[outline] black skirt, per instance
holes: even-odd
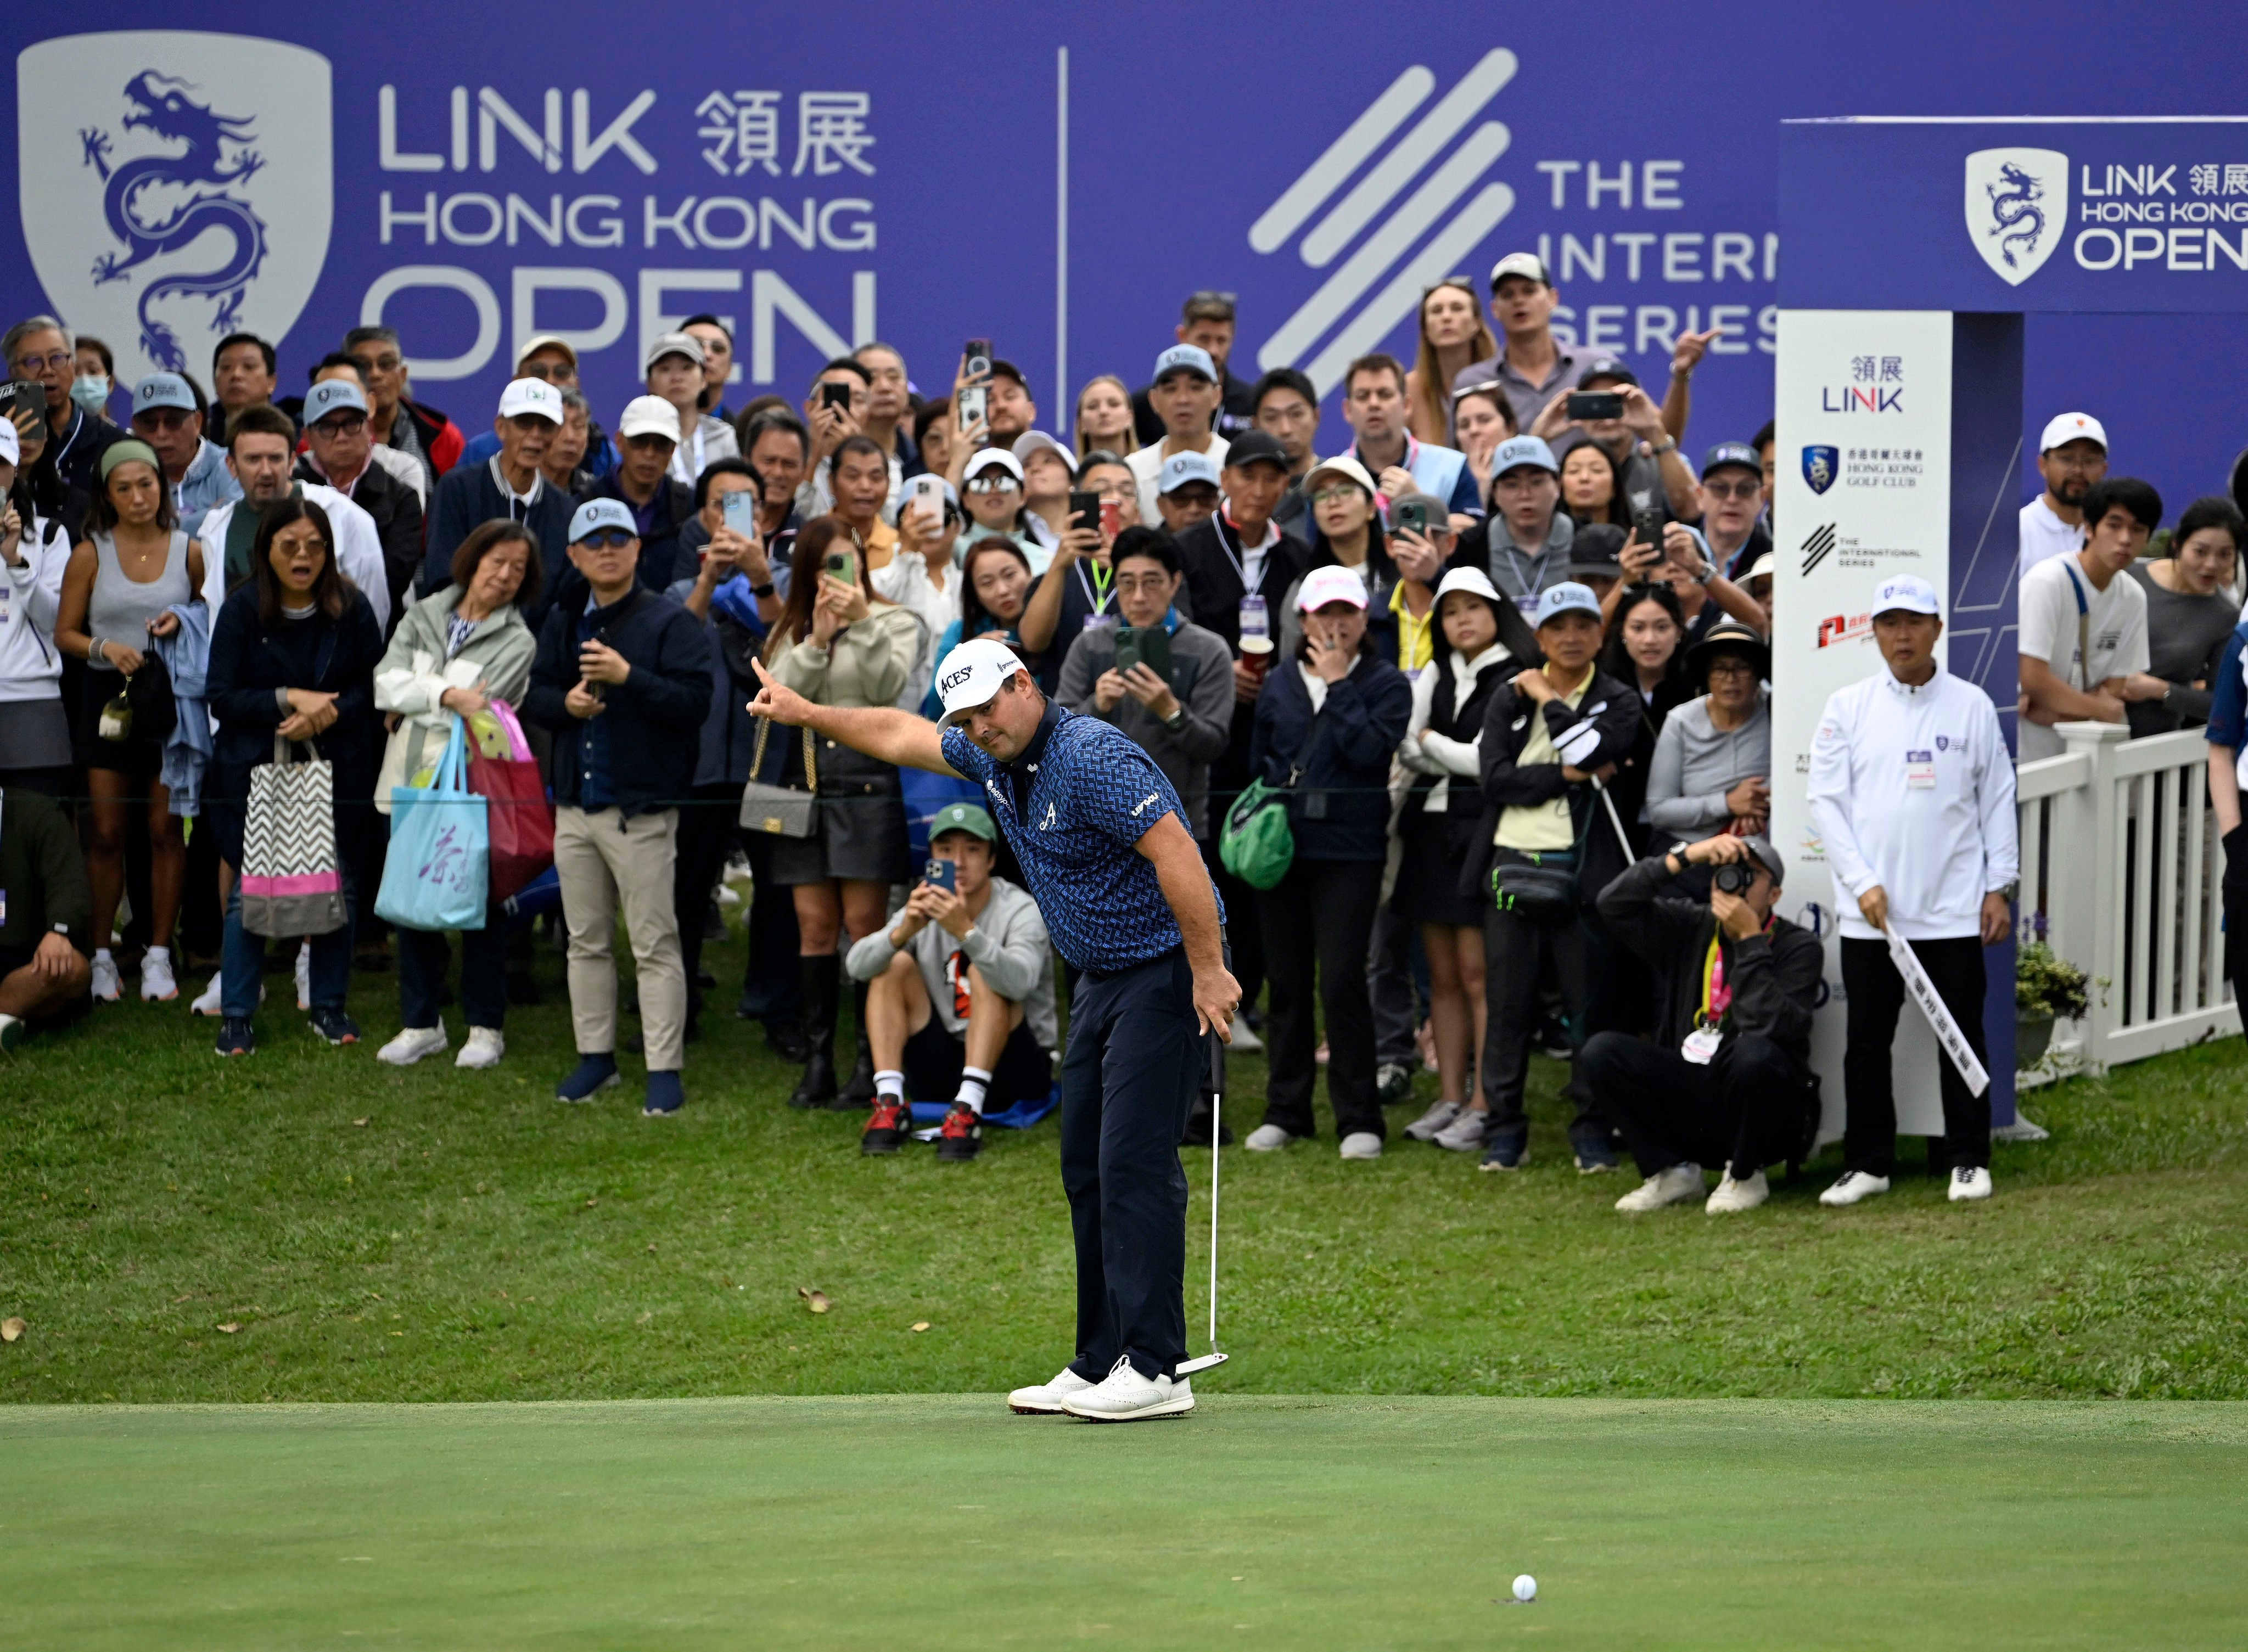
[[[135,731],[121,741],[103,738],[99,729],[104,708],[124,689],[127,679],[117,671],[90,669],[84,673],[79,713],[73,733],[74,756],[79,764],[85,769],[113,771],[137,780],[154,780],[161,773],[164,739],[147,737]]]
[[[1473,852],[1473,841],[1481,812],[1480,800],[1456,778],[1449,790],[1450,810],[1433,814],[1415,811],[1401,822],[1402,853],[1391,903],[1399,916],[1410,922],[1481,927],[1488,901],[1469,898],[1459,890],[1460,867]]]

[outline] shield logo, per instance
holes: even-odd
[[[1970,153],[1965,161],[1965,219],[1970,239],[1988,266],[2010,285],[2019,285],[2041,266],[2061,241],[2067,217],[2069,160],[2063,153],[2045,149],[2011,147]]]
[[[193,31],[127,31],[50,38],[18,55],[19,196],[26,250],[57,314],[112,343],[122,380],[204,365],[217,339],[237,329],[281,340],[309,300],[325,264],[332,216],[331,64],[305,48],[258,38]]]
[[[1839,476],[1839,449],[1832,445],[1808,445],[1801,450],[1801,470],[1805,481],[1815,494],[1822,494],[1831,487]]]

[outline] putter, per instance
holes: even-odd
[[[1211,1125],[1212,1175],[1210,1256],[1209,1295],[1210,1352],[1207,1355],[1179,1362],[1173,1370],[1175,1377],[1184,1377],[1226,1362],[1229,1356],[1217,1348],[1218,1162],[1220,1151],[1219,1135],[1222,1121],[1222,1094],[1224,1080],[1224,1042],[1214,1037],[1210,1039],[1213,1102]]]

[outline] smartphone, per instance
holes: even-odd
[[[1429,531],[1429,519],[1427,504],[1417,501],[1403,501],[1395,507],[1391,524],[1394,531],[1409,531],[1425,538]]]
[[[901,511],[911,511],[931,527],[941,526],[946,507],[943,494],[943,479],[934,475],[923,474],[908,479],[905,484]]]
[[[847,412],[851,398],[850,386],[828,380],[819,386],[821,406]]]
[[[1611,393],[1569,393],[1566,412],[1570,420],[1582,422],[1620,420],[1623,415],[1624,400],[1621,394]]]
[[[1117,632],[1115,668],[1120,673],[1127,673],[1135,665],[1146,665],[1160,680],[1169,682],[1171,666],[1170,634],[1160,625],[1146,627],[1121,627]]]
[[[924,881],[948,893],[956,893],[956,863],[951,860],[931,858],[925,862]]]
[[[1101,507],[1100,497],[1096,491],[1073,490],[1069,495],[1068,508],[1071,528],[1093,526]]]
[[[964,373],[970,380],[988,378],[991,372],[992,358],[992,346],[989,339],[970,339],[963,347]]]
[[[962,388],[957,394],[957,427],[964,433],[986,418],[988,388],[982,385],[970,385]]]
[[[45,387],[36,381],[18,379],[10,381],[7,411],[10,417],[15,419],[29,415],[45,415],[46,404]]]
[[[727,529],[750,538],[757,538],[757,493],[754,489],[738,489],[722,495],[723,524]]]
[[[853,582],[855,572],[852,555],[847,552],[831,552],[825,557],[824,568],[827,575],[847,584]]]
[[[1659,507],[1647,506],[1634,510],[1632,516],[1632,531],[1641,546],[1651,548],[1659,554],[1662,552],[1664,544],[1665,514]]]
[[[1120,501],[1103,499],[1100,504],[1100,529],[1105,539],[1113,542],[1121,531]]]

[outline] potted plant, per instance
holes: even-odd
[[[2085,971],[2057,956],[2046,943],[2032,942],[2020,945],[2017,949],[2016,985],[2018,1023],[2016,1060],[2018,1070],[2034,1067],[2045,1056],[2056,1018],[2080,1018],[2087,1010],[2090,982]]]

